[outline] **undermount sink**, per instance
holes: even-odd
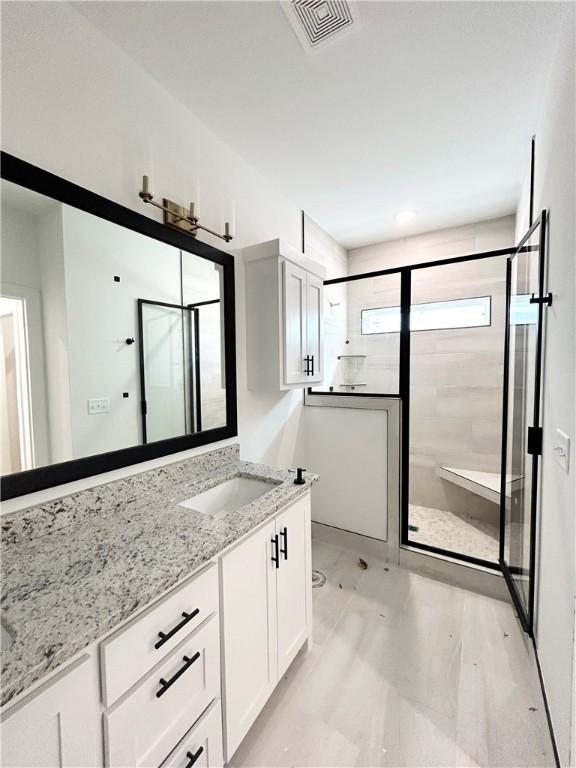
[[[224,515],[250,503],[271,490],[275,487],[275,483],[253,478],[235,477],[195,496],[180,502],[180,506],[205,514],[217,515]]]

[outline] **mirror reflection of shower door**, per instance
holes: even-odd
[[[163,303],[138,300],[142,412],[143,442],[148,443],[180,436],[192,431],[190,423],[191,404],[190,399],[190,385],[188,369],[190,363],[187,348],[187,317],[189,313],[184,307]]]
[[[538,458],[541,452],[540,397],[543,307],[547,300],[544,296],[544,254],[546,230],[546,215],[544,211],[522,240],[509,260],[507,287],[507,325],[504,408],[504,428],[502,456],[501,507],[501,543],[500,562],[524,629],[531,635],[533,622],[535,547],[538,474]]]

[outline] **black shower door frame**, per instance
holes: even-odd
[[[409,266],[384,269],[325,280],[324,285],[326,286],[391,275],[400,275],[400,314],[399,390],[397,393],[379,394],[348,392],[344,393],[307,388],[308,394],[315,395],[360,398],[366,397],[387,399],[394,398],[399,399],[401,404],[400,449],[400,547],[407,547],[499,571],[500,564],[420,542],[410,541],[409,535],[410,437],[411,343],[410,314],[412,299],[412,274],[417,270],[487,259],[502,256],[510,257],[517,252],[517,246],[513,247],[464,255],[414,264]],[[505,341],[503,337],[503,355]]]
[[[530,637],[534,637],[533,630],[535,590],[536,546],[537,529],[539,469],[542,446],[541,402],[544,307],[552,304],[551,294],[545,295],[546,244],[547,232],[547,211],[543,210],[538,218],[532,224],[507,261],[504,386],[503,391],[503,421],[500,508],[500,545],[499,564],[523,629]],[[530,519],[530,540],[528,573],[529,584],[527,605],[524,605],[513,577],[514,568],[505,559],[506,486],[509,390],[510,342],[510,310],[512,283],[512,261],[520,252],[538,251],[538,296],[532,296],[531,302],[538,306],[538,316],[534,368],[534,399],[532,417],[532,424],[528,431],[536,438],[531,442],[528,438],[528,452],[531,458]],[[527,245],[530,239],[539,228],[540,230],[538,246]]]
[[[187,350],[183,338],[183,358],[188,360],[188,392],[184,389],[184,403],[186,419],[186,433],[191,434],[201,432],[203,428],[202,423],[202,396],[201,373],[200,328],[200,309],[206,306],[220,304],[220,299],[207,300],[184,305],[141,299],[137,299],[138,317],[138,331],[139,371],[141,398],[141,418],[142,440],[143,444],[147,444],[147,411],[144,342],[143,309],[144,305],[158,306],[180,310],[183,317],[187,317]]]

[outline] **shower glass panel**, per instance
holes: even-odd
[[[325,382],[320,386],[312,388],[312,392],[327,392],[337,394],[382,395],[399,396],[400,310],[400,273],[372,277],[353,278],[341,283],[325,284],[324,290],[325,348]]]
[[[506,256],[437,265],[413,270],[411,280],[410,325],[409,459],[408,513],[402,537],[406,544],[484,564],[498,565],[500,521],[499,513],[500,489],[504,349],[506,314]]]
[[[143,442],[152,442],[186,434],[187,430],[188,390],[187,376],[185,370],[188,357],[185,353],[185,316],[182,308],[153,302],[140,302],[142,384],[144,392],[143,396],[144,428]]]
[[[531,233],[527,235],[514,255],[510,258],[508,339],[506,381],[506,432],[503,462],[503,473],[506,479],[502,508],[503,514],[503,569],[525,628],[530,633],[532,628],[534,549],[534,537],[537,497],[538,446],[531,444],[531,436],[538,432],[541,364],[543,275],[544,256],[541,250],[542,226],[539,219]]]

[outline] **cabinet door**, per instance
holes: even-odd
[[[280,566],[277,572],[277,613],[278,635],[278,676],[281,677],[300,649],[308,636],[309,630],[308,623],[311,595],[311,576],[309,564],[310,516],[310,494],[305,495],[276,518],[276,528],[280,544]]]
[[[308,273],[306,285],[306,354],[311,357],[310,367],[311,375],[307,377],[310,382],[320,382],[323,378],[323,281],[316,276]]]
[[[273,520],[221,558],[222,628],[224,656],[224,671],[226,760],[229,761],[275,687],[277,679],[276,596],[276,565],[272,560],[275,525]]]
[[[1,763],[4,768],[93,768],[102,764],[101,751],[101,734],[97,672],[88,656],[83,656],[74,665],[39,688],[2,716],[1,735]]]
[[[306,339],[306,282],[307,274],[305,270],[285,260],[282,265],[283,273],[282,287],[283,301],[283,344],[284,384],[291,384],[305,383],[309,378],[305,373]]]

